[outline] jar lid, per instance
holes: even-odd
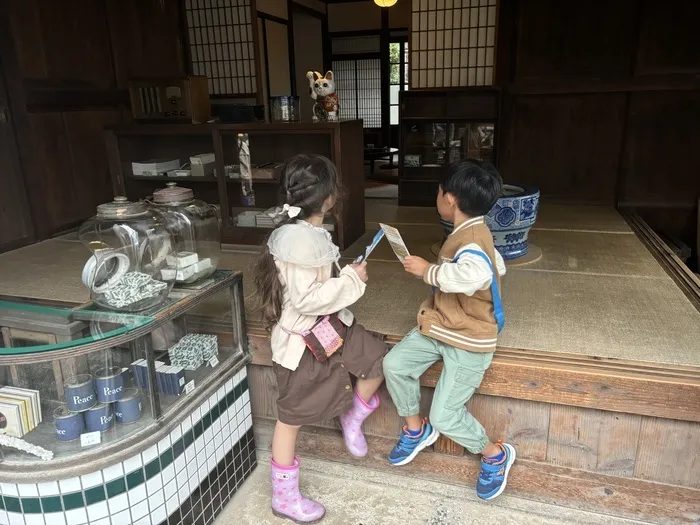
[[[97,210],[98,217],[103,218],[117,218],[121,219],[140,216],[148,213],[148,208],[144,202],[131,202],[122,196],[115,197],[113,202],[98,205]]]
[[[189,201],[194,199],[194,194],[192,189],[177,186],[177,182],[168,182],[165,188],[160,189],[153,192],[153,202],[161,204],[168,204]]]

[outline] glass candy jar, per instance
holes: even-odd
[[[175,243],[163,216],[143,202],[130,202],[124,197],[115,197],[114,202],[102,204],[97,207],[97,215],[85,222],[79,230],[79,240],[94,253],[82,270],[82,281],[90,291],[92,300],[100,306],[116,311],[133,312],[144,310],[160,304],[166,299],[175,281],[175,276],[167,272],[168,262],[175,254]]]
[[[174,237],[176,254],[174,259],[169,259],[170,267],[167,271],[171,277],[175,277],[177,283],[189,284],[211,276],[217,268],[221,255],[220,219],[218,209],[214,206],[195,198],[192,189],[177,186],[176,182],[168,182],[165,188],[154,191],[152,204],[166,219],[168,226]]]

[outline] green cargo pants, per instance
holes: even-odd
[[[386,384],[399,414],[404,417],[418,415],[420,411],[420,387],[419,378],[431,365],[442,358],[444,366],[442,373],[435,390],[429,417],[430,423],[443,435],[463,446],[471,453],[480,453],[489,442],[484,428],[466,409],[465,404],[472,396],[481,383],[485,372],[491,364],[493,353],[480,353],[459,349],[423,335],[416,329],[410,333],[385,356],[383,366]]]

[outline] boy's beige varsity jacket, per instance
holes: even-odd
[[[474,280],[465,282],[464,290],[468,293],[444,293],[439,285],[450,277],[447,272],[441,272],[441,265],[453,263],[454,258],[465,248],[481,250],[490,258],[500,290],[500,276],[505,273],[505,266],[501,257],[494,248],[492,235],[485,223],[483,217],[477,217],[467,221],[454,230],[443,245],[438,258],[438,264],[430,265],[424,275],[424,281],[434,287],[434,294],[422,304],[418,316],[418,325],[421,333],[451,346],[475,352],[493,352],[496,348],[498,328],[495,318],[491,288],[491,280],[484,276],[486,261],[479,256],[466,254],[473,260]],[[469,289],[472,282],[481,289]],[[449,289],[460,289],[453,283]],[[469,271],[470,266],[466,265],[465,270]]]

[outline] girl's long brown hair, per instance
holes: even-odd
[[[281,172],[282,182],[280,187],[282,203],[301,208],[301,214],[294,219],[286,217],[275,226],[279,227],[323,213],[323,205],[329,197],[338,198],[339,194],[338,174],[335,166],[328,158],[318,155],[297,155],[288,160],[283,166]],[[262,320],[266,329],[270,331],[279,320],[282,310],[284,290],[274,258],[271,254],[266,240],[261,254],[258,259],[257,270],[254,280],[260,300]]]

